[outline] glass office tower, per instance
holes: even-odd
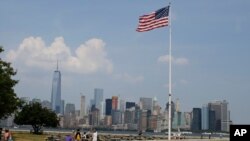
[[[56,112],[57,114],[61,113],[61,74],[57,66],[57,70],[54,71],[52,85],[52,91],[51,98],[52,110]]]

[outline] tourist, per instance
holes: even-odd
[[[87,139],[87,133],[85,131],[82,136],[82,141],[86,141]]]
[[[7,129],[5,129],[4,137],[4,141],[12,141],[12,136],[9,130]]]
[[[67,136],[66,134],[65,141],[73,141],[72,137],[70,137],[72,136],[68,134]]]
[[[97,141],[97,132],[94,128],[93,130],[92,139],[93,137],[92,141]]]
[[[142,135],[142,131],[140,130],[138,133],[139,137],[140,136]]]
[[[80,129],[77,129],[77,131],[75,135],[75,141],[81,141],[81,136]]]

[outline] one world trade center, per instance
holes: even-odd
[[[58,114],[61,112],[61,74],[59,70],[58,69],[58,62],[57,65],[57,69],[54,71],[52,83],[52,91],[51,98],[52,110]]]

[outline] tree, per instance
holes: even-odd
[[[3,61],[0,57],[0,119],[5,118],[10,115],[19,108],[22,104],[21,100],[18,98],[14,91],[14,87],[18,82],[17,80],[13,80],[12,77],[16,75],[16,71],[11,67],[11,63],[10,63]],[[0,53],[4,51],[2,47],[0,45]]]
[[[14,122],[19,125],[32,125],[35,134],[39,134],[40,131],[43,126],[46,127],[56,127],[59,125],[59,121],[57,117],[56,113],[46,108],[43,108],[40,103],[34,103],[30,104],[24,105],[20,112],[15,115],[15,117]]]

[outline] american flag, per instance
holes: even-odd
[[[139,17],[139,24],[136,30],[136,31],[141,32],[147,31],[157,28],[165,26],[168,26],[168,22],[169,8],[171,6],[167,6],[167,7],[162,8],[156,11],[151,13],[151,14],[144,15]]]

